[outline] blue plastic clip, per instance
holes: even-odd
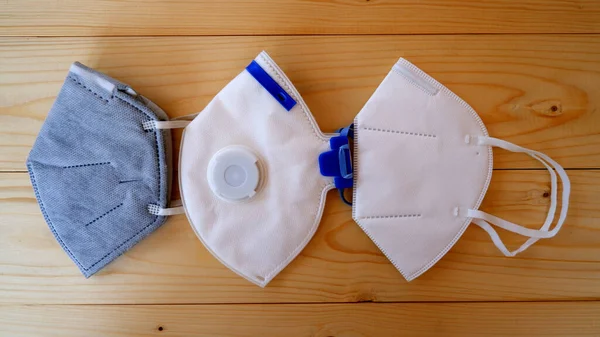
[[[347,127],[336,130],[336,132],[340,134],[342,136],[347,137],[351,139],[354,139],[354,124],[352,124]]]
[[[274,80],[256,61],[252,61],[246,68],[246,70],[267,90],[288,112],[295,106],[297,102]]]
[[[340,168],[341,177],[345,179],[352,179],[352,172],[353,174],[351,156],[350,151],[349,144],[345,144],[340,147],[338,153]]]
[[[352,124],[351,126],[338,130],[341,135],[330,138],[330,146],[331,150],[321,153],[319,157],[319,163],[320,171],[323,176],[329,176],[334,177],[334,185],[339,190],[342,201],[350,206],[352,204],[344,197],[344,190],[353,186],[353,176],[352,157],[349,142],[349,138],[353,138],[354,134],[353,135],[354,129]]]

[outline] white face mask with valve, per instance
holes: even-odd
[[[169,215],[185,212],[196,234],[211,253],[226,266],[255,284],[265,286],[297,256],[314,234],[321,218],[327,191],[337,188],[343,201],[352,205],[353,218],[408,281],[416,278],[435,264],[457,241],[471,222],[487,231],[496,246],[509,257],[525,250],[539,239],[552,237],[559,231],[566,217],[570,188],[569,179],[561,166],[545,155],[489,136],[482,121],[470,106],[445,87],[407,61],[400,59],[358,115],[351,127],[340,129],[336,135],[323,135],[296,89],[264,51],[241,73],[226,86],[194,120],[148,121],[146,129],[165,129],[185,127],[180,153],[179,180],[183,207],[150,209],[156,215]],[[551,174],[551,205],[545,222],[539,230],[528,229],[478,210],[487,190],[492,172],[492,150],[494,146],[525,153],[542,162]],[[492,225],[529,237],[518,250],[508,251]],[[561,211],[556,225],[550,229],[557,206],[557,172],[563,186]],[[344,190],[354,188],[352,203],[347,200]],[[354,139],[354,150],[350,145],[350,139]]]
[[[158,210],[161,214],[185,211],[196,234],[209,251],[227,267],[259,286],[265,286],[299,254],[315,233],[321,218],[327,191],[333,188],[333,179],[319,174],[318,155],[329,147],[329,138],[319,130],[309,110],[292,84],[264,51],[241,73],[224,88],[193,121],[174,120],[165,122],[153,122],[148,128],[172,128],[185,126],[180,152],[179,179],[183,208]]]

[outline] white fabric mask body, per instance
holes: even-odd
[[[312,237],[321,219],[326,193],[333,185],[332,179],[320,175],[317,160],[319,154],[328,148],[328,138],[318,128],[310,112],[296,90],[275,63],[263,51],[255,61],[287,94],[297,102],[289,111],[246,69],[229,83],[185,129],[181,147],[179,173],[181,194],[186,213],[196,234],[213,255],[229,268],[257,285],[264,286],[298,255]],[[209,181],[211,161],[222,149],[231,149],[231,145],[246,152],[250,157],[254,156],[259,173],[259,180],[255,190],[242,200],[228,200],[217,194]],[[232,193],[237,193],[233,187]]]
[[[512,256],[528,247],[539,238],[551,237],[560,229],[568,206],[569,182],[564,170],[547,156],[488,136],[485,126],[475,111],[454,93],[407,61],[401,59],[390,72],[356,118],[354,124],[355,129],[353,218],[378,246],[408,281],[412,280],[430,268],[452,247],[472,221],[487,231],[504,255]],[[543,163],[551,173],[553,190],[551,208],[546,222],[540,231],[531,230],[478,211],[491,179],[493,165],[491,145],[529,154]],[[532,238],[517,251],[509,253],[489,223]],[[563,203],[561,216],[555,229],[548,231],[556,208],[556,176],[548,164],[555,168],[563,181]]]

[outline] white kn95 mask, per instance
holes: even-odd
[[[523,148],[505,141],[490,137],[481,119],[469,105],[444,86],[404,59],[400,59],[377,89],[354,120],[354,177],[353,218],[408,281],[424,273],[443,257],[462,235],[471,222],[485,230],[499,250],[507,256],[513,256],[525,250],[539,239],[553,237],[560,229],[566,219],[570,190],[570,181],[562,167],[543,153]],[[509,151],[525,153],[538,160],[548,169],[551,177],[551,202],[546,220],[539,230],[529,229],[486,213],[478,209],[486,193],[492,174],[492,147],[499,147]],[[508,250],[492,225],[530,238],[514,252]],[[557,172],[563,186],[561,211],[556,225],[550,231],[557,205]]]

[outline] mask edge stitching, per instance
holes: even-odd
[[[355,218],[356,216],[356,208],[357,192],[358,188],[357,187],[359,171],[358,160],[359,154],[358,150],[359,146],[359,133],[360,125],[358,121],[359,112],[354,119],[355,130],[354,134],[355,140],[354,138],[353,151],[353,189],[352,198],[353,196],[352,203],[352,217]]]

